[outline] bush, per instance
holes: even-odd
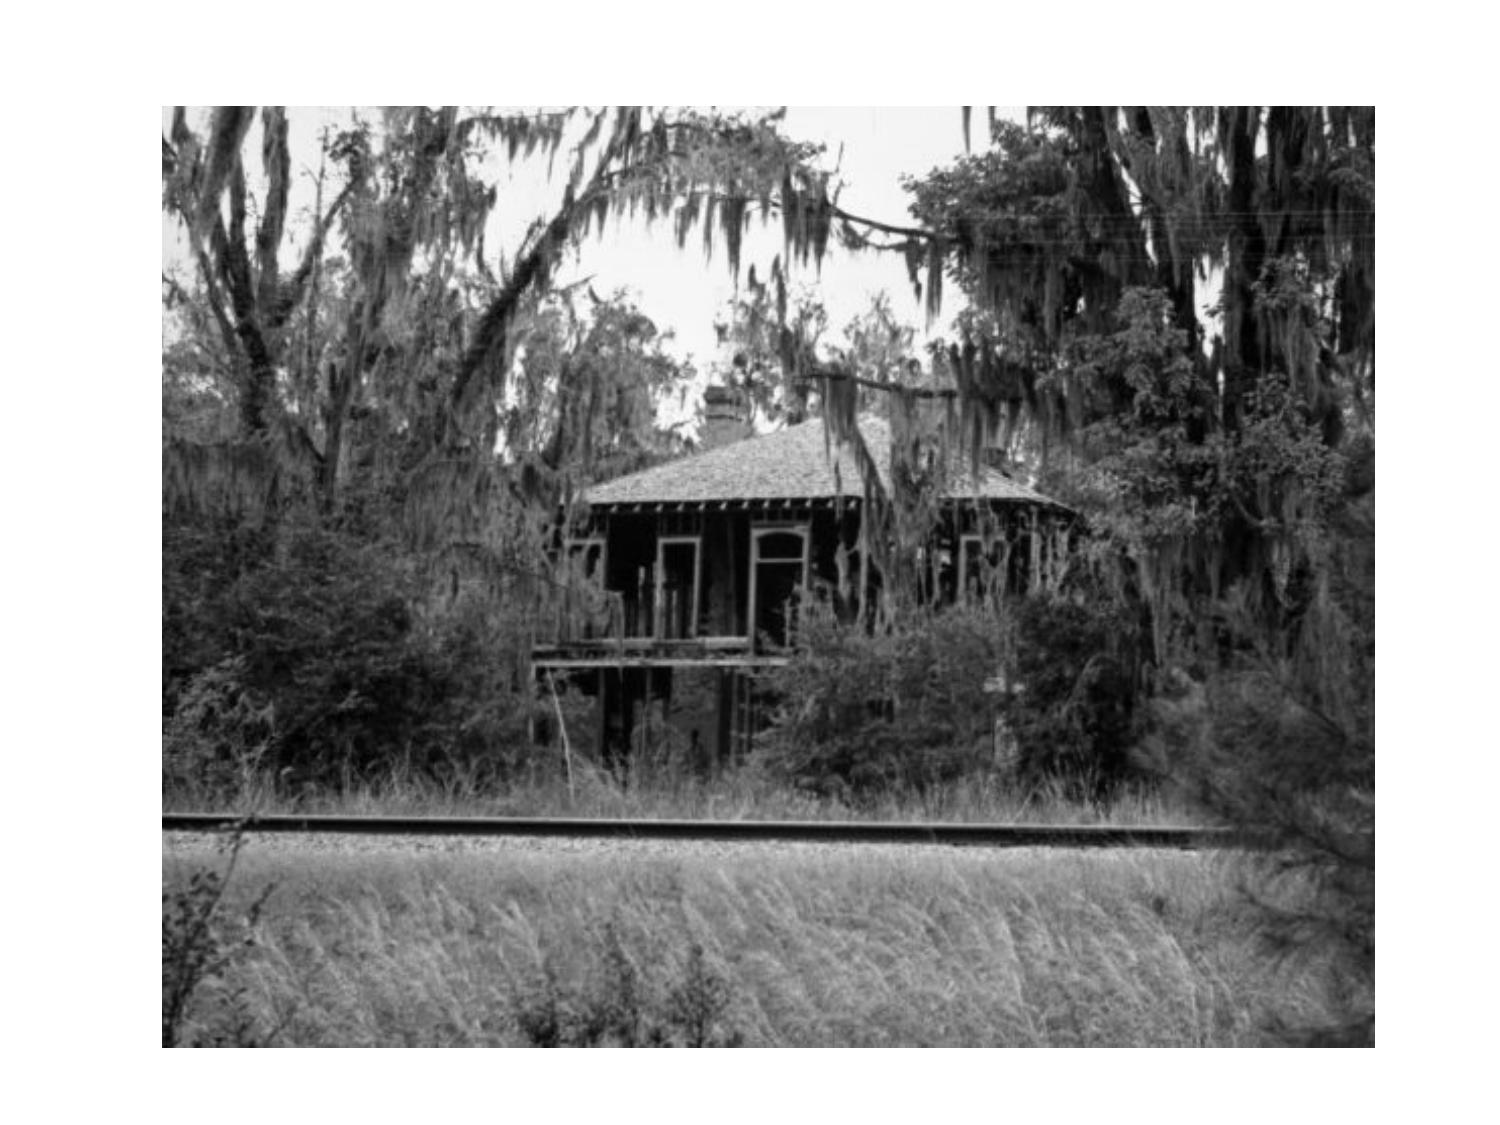
[[[1108,603],[1037,595],[1010,602],[1013,633],[1012,690],[1004,697],[1003,714],[1018,745],[1020,778],[1029,786],[1061,786],[1069,798],[1098,800],[1108,797],[1130,773],[1128,749],[1137,736],[1136,703],[1137,629],[1125,613]]]
[[[523,746],[533,703],[531,685],[519,676],[520,630],[492,601],[465,594],[431,600],[429,575],[396,545],[341,530],[287,520],[267,547],[263,536],[252,551],[238,536],[202,536],[175,529],[164,541],[164,781],[177,787],[189,781],[223,789],[236,769],[255,756],[279,785],[298,791],[406,774],[444,780],[458,774],[472,782],[515,766],[501,748]]]
[[[244,687],[244,661],[231,658],[198,674],[188,682],[166,727],[163,744],[163,788],[212,804],[239,804],[253,787],[275,736],[275,707],[256,701]]]
[[[1012,599],[997,607],[956,606],[909,617],[886,632],[870,636],[857,624],[842,624],[824,604],[808,605],[800,634],[802,647],[788,666],[765,678],[771,695],[781,700],[770,729],[760,738],[756,759],[773,774],[817,795],[854,803],[893,793],[918,792],[961,778],[992,774],[1074,800],[1107,798],[1131,774],[1127,751],[1137,735],[1136,693],[1139,635],[1125,615],[1111,605],[1041,595]],[[1016,748],[1013,762],[996,748],[997,719]],[[1007,688],[991,695],[985,684],[999,674]]]
[[[814,794],[853,803],[895,793],[916,792],[993,766],[994,702],[984,691],[985,680],[999,668],[1004,637],[992,617],[968,607],[956,607],[910,620],[880,634],[868,635],[859,624],[841,623],[825,602],[805,605],[798,637],[802,645],[790,664],[765,678],[769,693],[780,701],[770,728],[758,741],[755,759],[772,774]]]

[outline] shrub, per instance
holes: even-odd
[[[436,600],[418,560],[390,542],[288,519],[268,547],[264,536],[254,540],[254,551],[233,534],[217,539],[176,530],[164,540],[164,748],[166,783],[184,785],[196,771],[205,785],[224,787],[253,746],[276,783],[298,791],[398,775],[477,780],[516,766],[500,749],[523,746],[533,703],[531,685],[520,676],[521,626],[491,600],[455,590]],[[275,737],[262,736],[273,715]]]
[[[983,693],[985,680],[999,667],[1004,638],[992,617],[964,606],[915,617],[882,633],[868,635],[859,624],[841,623],[825,602],[807,604],[799,634],[801,647],[788,665],[765,678],[768,689],[780,701],[769,729],[758,741],[756,759],[770,773],[815,794],[854,803],[892,793],[915,792],[989,768],[993,760],[993,701]]]
[[[1018,747],[1021,780],[1034,787],[1061,785],[1069,798],[1103,799],[1129,776],[1128,748],[1136,737],[1136,631],[1127,616],[1108,602],[1035,595],[1010,602],[1013,625],[1012,690],[1004,697],[1003,712]]]
[[[198,674],[188,682],[167,725],[163,742],[163,783],[166,790],[187,794],[210,803],[237,803],[251,789],[275,737],[274,706],[258,702],[244,687],[244,663],[230,658]]]

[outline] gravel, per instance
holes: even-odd
[[[921,844],[615,839],[572,837],[423,836],[308,833],[252,833],[247,835],[242,855],[314,854],[375,856],[488,854],[498,856],[524,854],[631,855],[641,857],[721,856],[729,858],[772,852],[788,855],[828,855],[843,851],[870,854],[872,850],[912,856],[923,852],[941,855],[973,855],[1002,853],[1012,856],[1039,854],[1050,848],[993,848]],[[211,856],[223,846],[223,837],[213,833],[163,831],[163,855],[175,857]]]

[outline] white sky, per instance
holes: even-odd
[[[674,338],[667,349],[682,358],[693,357],[701,372],[717,354],[712,322],[735,292],[724,253],[716,247],[714,261],[705,260],[698,231],[689,236],[686,248],[678,251],[669,221],[647,231],[644,222],[612,222],[604,238],[590,237],[554,276],[558,285],[590,276],[600,295],[622,287],[633,292],[642,310]],[[843,190],[838,203],[854,214],[898,225],[910,224],[909,197],[898,184],[902,174],[921,175],[963,154],[962,114],[958,106],[913,108],[789,108],[782,128],[793,139],[825,144],[830,167],[836,160]],[[845,251],[831,240],[819,274],[811,263],[788,273],[794,291],[803,284],[816,289],[829,314],[828,341],[840,341],[845,324],[868,307],[873,294],[888,292],[894,314],[924,336],[925,319],[899,254]],[[554,211],[568,163],[559,153],[554,182],[545,182],[545,161],[518,162],[514,168],[500,167],[499,203],[485,242],[492,263],[501,247],[512,257],[529,222]],[[348,121],[347,108],[310,107],[289,110],[294,176],[292,215],[311,204],[318,155],[317,134],[322,124]],[[783,251],[779,216],[762,229],[756,219],[744,238],[740,280],[753,263],[764,278],[774,256]],[[163,266],[187,259],[176,225],[163,217]],[[961,306],[961,297],[949,287],[936,333]],[[984,112],[978,111],[973,125],[976,147],[983,146]],[[285,251],[290,265],[301,233],[294,230]],[[248,155],[258,148],[258,123],[245,146]],[[250,172],[258,173],[258,157],[250,155]],[[165,129],[170,111],[162,110]]]

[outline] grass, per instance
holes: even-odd
[[[729,848],[707,853],[626,847],[571,853],[524,851],[305,853],[265,849],[251,841],[240,856],[230,910],[247,909],[274,883],[255,926],[256,942],[226,971],[224,985],[276,1045],[581,1045],[586,1044],[802,1046],[1236,1046],[1257,1044],[1267,1023],[1313,1023],[1330,1010],[1329,983],[1315,958],[1289,965],[1266,958],[1239,916],[1222,856],[1151,852],[1059,853],[908,849]],[[169,852],[164,860],[164,886],[183,886],[197,862]]]
[[[1192,824],[1200,822],[1186,808],[1153,792],[1128,791],[1106,806],[1068,801],[1055,791],[1019,789],[992,777],[975,777],[920,793],[907,792],[852,806],[791,791],[753,769],[739,769],[707,781],[675,772],[641,773],[625,782],[580,763],[571,786],[561,777],[546,775],[521,780],[496,791],[458,777],[444,784],[396,775],[378,783],[352,785],[340,791],[291,796],[261,781],[233,796],[182,789],[164,793],[164,811],[215,811],[365,815],[508,816],[739,820],[820,820],[1049,823],[1060,824]]]

